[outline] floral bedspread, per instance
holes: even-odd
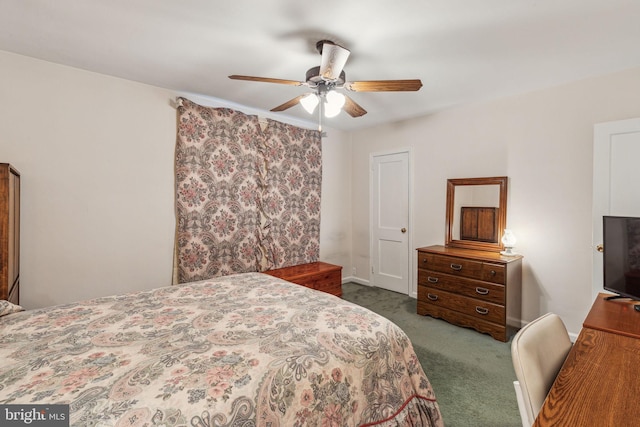
[[[406,335],[394,324],[372,312],[338,298],[258,273],[246,273],[186,284],[0,316],[0,403],[69,403],[71,425],[82,426],[319,426],[443,426],[432,388]]]

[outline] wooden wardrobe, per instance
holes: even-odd
[[[19,304],[19,292],[20,238],[20,173],[10,165],[5,163],[0,163],[0,300],[7,300],[15,304]]]

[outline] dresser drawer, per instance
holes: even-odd
[[[418,288],[418,300],[432,305],[439,306],[461,313],[490,322],[500,323],[504,324],[506,315],[505,306],[452,293],[435,288],[421,285]]]
[[[504,342],[508,342],[507,327],[498,323],[491,322],[448,309],[444,307],[420,301],[418,301],[417,308],[417,313],[421,315],[427,315],[445,320],[456,325],[472,328],[480,332],[489,334],[495,339]]]
[[[426,253],[418,253],[418,268],[426,269],[454,275],[475,278],[479,279],[483,277],[483,262],[471,260],[447,256],[442,256]]]
[[[434,271],[418,269],[418,285],[426,286],[490,302],[501,305],[505,305],[505,289],[504,285],[464,278],[457,277]]]
[[[334,294],[341,292],[341,270],[323,273],[322,273],[307,279],[302,284],[311,288]]]
[[[495,283],[502,284],[502,285],[506,284],[506,273],[505,275],[506,268],[504,265],[488,263],[483,263],[482,268],[482,280]]]
[[[317,285],[314,289],[327,293],[340,297],[342,296],[342,286],[340,281],[332,283],[326,283],[321,285]]]

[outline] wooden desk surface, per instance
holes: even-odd
[[[616,300],[604,301],[605,294],[600,294],[585,321],[582,329],[555,381],[534,424],[538,427],[547,426],[582,426],[615,427],[640,425],[640,404],[636,401],[640,394],[640,338],[638,324],[640,313],[635,311],[630,303]]]
[[[616,427],[637,425],[640,421],[640,405],[636,399],[640,394],[640,340],[626,336],[588,328],[584,328],[580,334],[552,387],[533,426],[581,426]]]
[[[610,294],[600,293],[596,299],[588,315],[583,324],[584,327],[628,336],[636,338],[640,338],[640,312],[635,311],[633,306],[639,302],[626,299],[605,300]]]

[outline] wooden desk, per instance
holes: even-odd
[[[624,335],[634,338],[640,338],[640,312],[635,312],[633,305],[638,303],[627,299],[606,300],[605,298],[611,295],[601,293],[595,301],[588,315],[583,324],[583,327]]]
[[[640,324],[640,312],[636,312],[627,301],[604,301],[604,294],[599,295],[585,321],[584,326],[557,377],[533,426],[581,426],[616,427],[640,425],[640,404],[636,401],[640,394],[640,338],[635,327]]]

